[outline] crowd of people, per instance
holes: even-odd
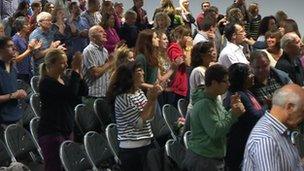
[[[38,142],[43,154],[45,171],[63,170],[59,155],[60,144],[66,140],[72,140],[77,134],[74,118],[74,107],[78,104],[83,103],[92,107],[95,100],[101,97],[107,101],[112,110],[112,122],[117,124],[117,139],[119,143],[119,155],[122,170],[148,170],[147,155],[150,150],[155,148],[151,120],[161,116],[163,105],[170,104],[177,108],[179,99],[188,100],[184,132],[190,130],[191,134],[188,143],[188,147],[183,163],[185,170],[193,171],[202,170],[215,171],[260,170],[304,170],[304,164],[297,149],[291,140],[290,131],[299,130],[304,119],[304,73],[304,45],[296,22],[282,10],[271,16],[260,16],[258,3],[246,4],[245,0],[235,0],[227,9],[226,14],[220,14],[218,8],[209,1],[201,2],[201,12],[195,16],[191,12],[189,0],[179,0],[179,7],[174,6],[172,0],[160,0],[160,7],[156,8],[152,20],[148,19],[143,0],[133,0],[134,6],[130,9],[124,12],[124,2],[113,2],[109,0],[81,0],[77,1],[63,0],[56,0],[54,4],[45,0],[21,0],[16,11],[12,10],[11,1],[3,0],[1,4],[0,37],[0,136],[8,125],[19,122],[24,115],[18,106],[18,101],[27,97],[25,90],[17,88],[17,78],[29,84],[33,76],[39,76],[39,92],[41,103],[40,122],[38,128]]]

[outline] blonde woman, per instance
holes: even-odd
[[[63,141],[71,139],[72,132],[74,125],[74,114],[73,110],[75,103],[79,96],[84,95],[87,91],[83,89],[82,84],[81,68],[82,64],[82,55],[75,56],[72,62],[72,72],[69,80],[64,80],[62,76],[67,66],[67,57],[63,50],[55,49],[49,49],[44,58],[44,62],[40,66],[40,73],[41,79],[39,85],[39,92],[42,105],[40,122],[38,128],[38,141],[44,157],[45,171],[55,171],[62,170],[59,154],[59,149],[60,145]]]
[[[191,24],[195,24],[195,19],[192,15],[189,6],[190,8],[190,1],[188,0],[179,0],[179,5],[180,5],[178,9],[178,10],[180,13],[182,17],[183,21],[188,28],[191,29]]]

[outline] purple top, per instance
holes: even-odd
[[[31,56],[26,56],[22,61],[17,63],[17,73],[20,74],[27,74],[31,76],[32,76],[32,69],[31,60]],[[28,41],[24,39],[17,34],[15,34],[12,39],[17,50],[18,50],[19,54],[21,54],[26,51],[28,45]]]
[[[109,28],[105,29],[105,31],[107,35],[107,40],[104,44],[104,46],[108,51],[109,54],[113,53],[115,48],[115,47],[120,40],[120,39],[115,29],[113,28]]]

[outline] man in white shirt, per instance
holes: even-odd
[[[237,63],[242,63],[249,64],[249,62],[243,52],[243,46],[240,45],[245,41],[246,37],[246,33],[244,29],[241,25],[232,23],[230,23],[226,25],[225,30],[225,36],[227,39],[227,44],[221,52],[218,61],[218,63],[223,65],[229,68],[232,64]]]
[[[193,43],[193,45],[197,44],[199,42],[210,42],[208,41],[214,42],[215,36],[215,25],[216,23],[209,18],[205,18],[201,25],[199,26],[201,29],[196,35],[194,38]]]

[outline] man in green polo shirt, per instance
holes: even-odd
[[[185,167],[190,171],[206,170],[211,171],[215,171],[224,170],[224,159],[226,152],[226,136],[232,124],[236,122],[238,117],[245,112],[244,106],[241,102],[239,95],[232,95],[231,104],[232,107],[230,111],[226,111],[222,104],[222,100],[218,97],[226,92],[229,86],[228,75],[227,69],[221,65],[213,65],[206,70],[205,77],[205,90],[199,89],[193,94],[192,98],[194,105],[192,113],[190,117],[190,122],[192,134],[188,144],[189,148],[186,155],[184,162]]]

